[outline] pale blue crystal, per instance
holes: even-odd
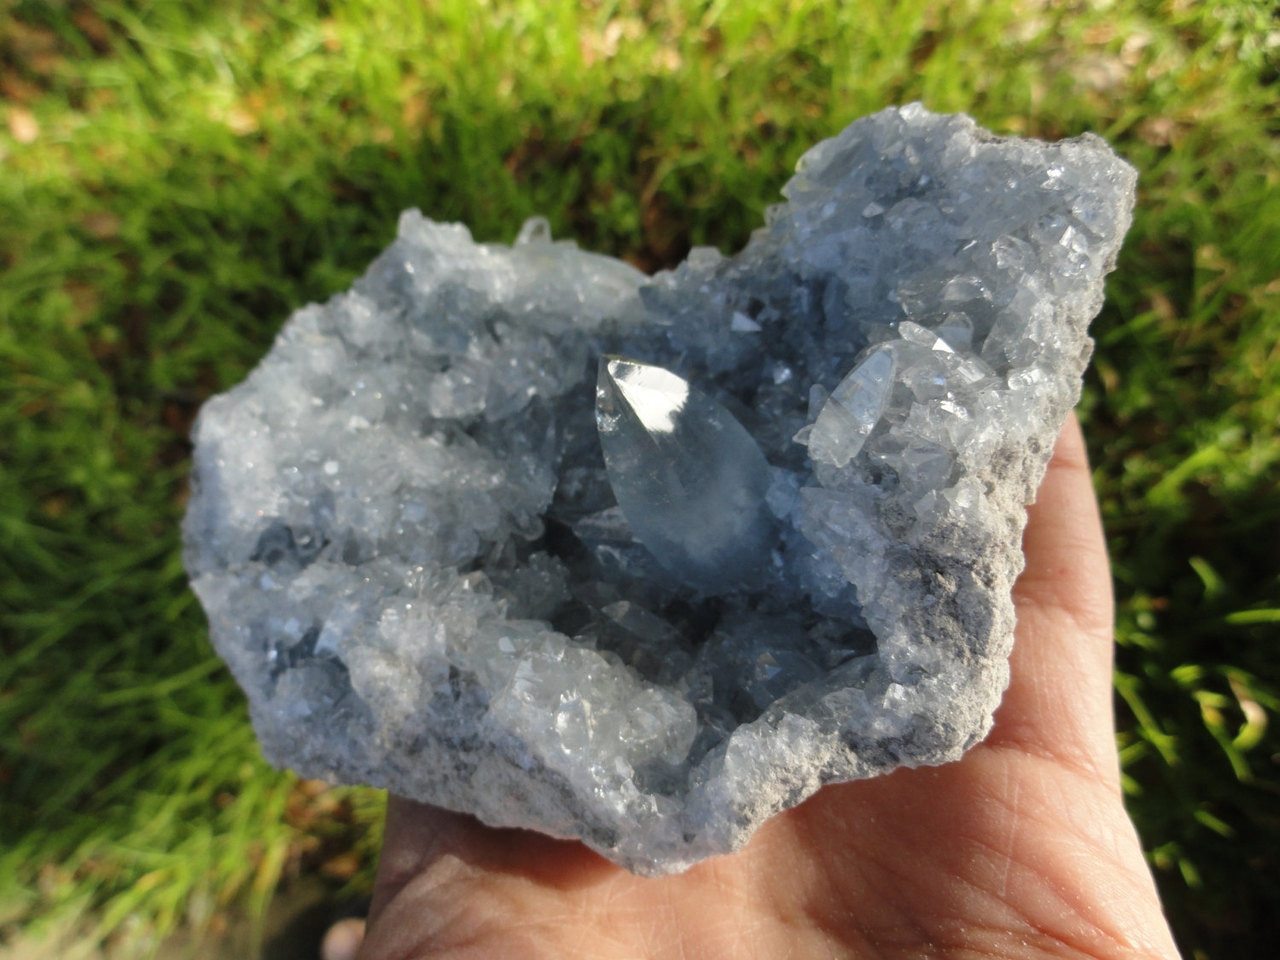
[[[474,242],[466,228],[406,212],[395,240],[351,290],[297,312],[247,382],[205,404],[196,429],[186,559],[218,649],[249,696],[251,716],[270,760],[331,781],[369,783],[499,825],[576,838],[634,871],[666,873],[741,846],[766,817],[828,783],[955,759],[985,734],[1006,680],[1022,522],[1091,349],[1087,331],[1129,220],[1135,174],[1094,136],[1053,144],[995,138],[964,117],[934,115],[914,105],[880,112],[813,148],[745,248],[732,256],[697,247],[682,266],[647,278],[622,261],[584,252],[531,219],[513,245]],[[603,353],[644,359],[602,371],[606,407],[597,429],[592,359]]]
[[[824,462],[836,467],[843,467],[858,454],[883,414],[893,383],[895,364],[893,353],[887,349],[877,349],[866,357],[835,389],[822,407],[807,436],[810,457],[816,462]]]
[[[772,480],[768,464],[755,441],[727,409],[664,368],[616,357],[601,358],[596,389],[596,420],[610,484],[634,537],[647,548],[664,568],[688,585],[707,593],[723,593],[761,585],[775,531],[765,498]]]

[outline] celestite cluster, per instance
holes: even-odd
[[[1053,144],[993,137],[964,116],[940,116],[915,105],[871,115],[807,152],[764,225],[735,257],[700,247],[678,269],[648,278],[621,262],[550,240],[544,221],[529,221],[514,246],[475,243],[466,229],[404,213],[397,238],[350,291],[296,312],[247,381],[208,402],[198,419],[186,562],[219,651],[246,692],[267,757],[314,777],[378,785],[499,824],[577,838],[636,872],[663,874],[740,847],[763,820],[830,783],[954,759],[984,736],[1006,683],[1022,525],[1059,427],[1076,399],[1091,345],[1086,331],[1130,220],[1135,173],[1094,135]]]

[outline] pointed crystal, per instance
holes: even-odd
[[[892,352],[882,347],[871,353],[837,386],[819,412],[806,439],[811,459],[815,462],[840,467],[844,466],[857,455],[883,414],[888,397],[893,385],[895,362]]]
[[[597,386],[596,419],[609,480],[621,510],[636,537],[670,573],[705,593],[721,593],[760,586],[775,530],[765,501],[771,477],[767,461],[752,437],[721,404],[691,387],[687,381],[662,368],[616,357],[601,358]]]

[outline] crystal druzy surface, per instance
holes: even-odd
[[[544,221],[530,221],[514,246],[475,243],[466,229],[404,213],[397,238],[349,292],[296,312],[247,381],[208,402],[198,420],[186,561],[217,647],[248,696],[255,726],[269,759],[315,777],[377,785],[500,824],[578,838],[632,870],[661,874],[742,845],[762,820],[832,782],[955,759],[985,735],[1005,685],[1024,517],[1092,348],[1086,332],[1130,219],[1135,173],[1093,135],[1054,144],[992,137],[964,116],[938,116],[914,105],[869,116],[807,152],[764,225],[735,257],[697,248],[680,268],[653,277],[549,237]]]

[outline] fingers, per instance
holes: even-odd
[[[449,834],[457,830],[457,824],[451,821],[459,816],[439,809],[388,795],[384,840],[376,876],[369,917],[372,923],[384,909],[386,905],[434,856],[439,854],[451,839]]]
[[[479,872],[517,876],[547,887],[570,888],[593,884],[616,872],[616,867],[578,842],[561,840],[524,830],[488,828],[473,817],[393,796],[389,797],[382,857],[378,869],[370,913],[371,923],[409,883],[429,873],[436,879],[454,881]]]
[[[1029,509],[1023,544],[1027,564],[1013,591],[1018,622],[1011,662],[1011,680],[988,744],[1013,745],[1068,761],[1118,782],[1111,694],[1113,611],[1110,571],[1097,501],[1091,481],[1082,433],[1074,414],[1066,421],[1034,504]]]
[[[542,916],[550,906],[573,901],[564,894],[587,895],[589,889],[618,878],[624,872],[579,843],[559,840],[525,830],[489,828],[474,818],[396,797],[389,797],[384,843],[360,960],[388,957],[444,956],[467,946],[466,955],[487,955],[475,945],[497,939],[508,943],[513,955],[535,956],[510,938],[516,933],[533,936],[530,919]]]
[[[439,929],[458,919],[446,906],[450,898],[439,895],[465,876],[468,868],[464,859],[450,852],[467,846],[468,817],[389,795],[383,848],[375,881],[367,928],[360,959],[426,955],[423,946],[436,940]]]
[[[356,960],[365,936],[365,920],[358,918],[347,918],[339,921],[329,928],[323,939],[320,950],[321,960]]]

